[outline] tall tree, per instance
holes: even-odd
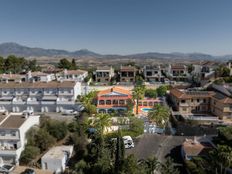
[[[178,169],[175,168],[173,162],[173,161],[169,156],[163,165],[162,163],[161,169],[160,170],[161,174],[179,174],[179,173]]]
[[[71,65],[71,69],[74,70],[78,69],[77,68],[76,62],[75,59],[72,59]]]
[[[151,120],[155,122],[156,122],[157,126],[164,128],[168,120],[169,120],[170,112],[168,108],[159,104],[155,105],[153,110],[149,111],[148,116],[149,120]]]
[[[4,73],[5,71],[5,59],[4,58],[0,56],[0,73]]]
[[[116,146],[115,161],[114,168],[115,166],[114,170],[115,168],[115,174],[119,174],[122,169],[124,161],[125,151],[124,143],[123,140],[120,129],[118,130],[117,141]]]
[[[156,91],[157,91],[158,96],[162,97],[166,95],[167,91],[167,86],[161,85],[163,86],[158,87]]]
[[[58,64],[58,67],[64,69],[68,69],[69,71],[72,67],[72,63],[71,63],[65,58],[63,59],[61,59]]]
[[[136,86],[133,91],[132,96],[133,94],[133,99],[136,100],[136,114],[138,114],[139,100],[143,98],[144,96],[145,90],[145,86],[141,85],[140,86]]]
[[[148,174],[154,174],[154,171],[160,169],[158,168],[162,165],[161,164],[157,159],[155,156],[151,156],[153,157],[148,157],[148,158],[144,160],[145,159],[140,160],[139,163],[140,165],[144,166],[147,173]]]

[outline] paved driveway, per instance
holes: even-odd
[[[182,160],[180,152],[180,148],[182,143],[184,142],[185,138],[190,138],[192,137],[176,136],[170,136],[154,134],[145,134],[140,138],[136,140],[135,141],[135,148],[125,150],[127,155],[132,154],[134,154],[137,158],[138,159],[145,159],[149,157],[150,156],[156,156],[160,162],[164,162],[166,157],[170,156],[174,161],[174,163],[178,166],[180,166],[181,173],[185,173],[185,171],[183,172],[182,164]]]

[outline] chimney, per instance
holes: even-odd
[[[28,71],[27,76],[27,80],[31,79],[32,78],[32,74],[31,71]]]
[[[198,141],[195,135],[194,137],[194,141],[193,139],[194,144],[198,144]]]

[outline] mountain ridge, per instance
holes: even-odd
[[[60,56],[69,57],[86,57],[84,56],[99,58],[113,58],[117,57],[122,58],[132,58],[136,59],[137,58],[166,59],[181,59],[202,60],[227,60],[232,59],[232,55],[217,56],[209,55],[211,54],[197,53],[186,53],[176,52],[170,53],[150,52],[140,53],[124,55],[114,54],[101,54],[91,51],[87,49],[82,49],[74,51],[69,51],[61,49],[48,49],[36,47],[30,47],[18,44],[19,43],[11,42],[0,43],[0,56],[6,56],[14,54],[12,55],[27,57],[41,57],[45,56],[50,57],[62,57]]]

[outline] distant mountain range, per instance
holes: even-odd
[[[68,57],[84,57],[107,58],[132,58],[137,59],[135,58],[166,59],[181,59],[202,60],[227,60],[232,59],[232,55],[219,56],[215,56],[207,54],[199,53],[187,53],[187,54],[175,52],[176,53],[164,53],[152,52],[142,53],[127,55],[104,55],[93,52],[86,49],[77,50],[72,52],[70,51],[55,49],[54,49],[32,48],[15,43],[11,42],[7,43],[4,43],[0,44],[0,56],[17,55],[17,56],[30,57],[63,57],[61,56]]]

